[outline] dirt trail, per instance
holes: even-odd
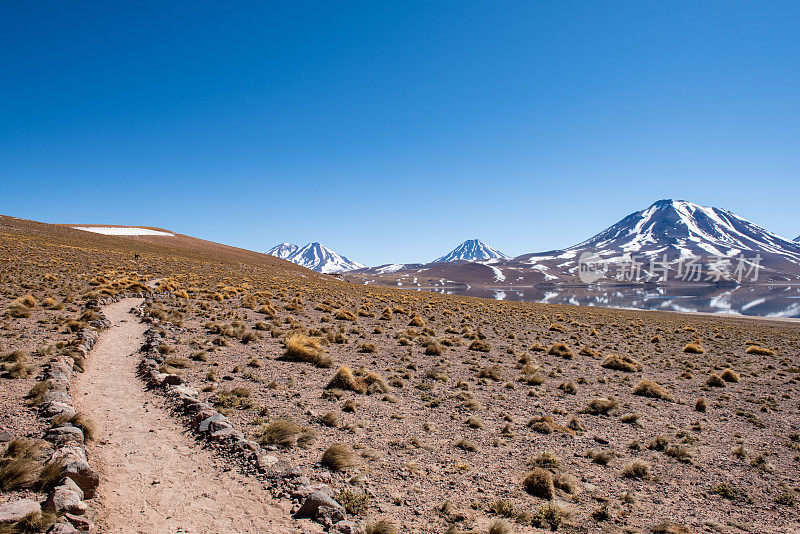
[[[225,467],[223,461],[198,445],[160,404],[160,399],[145,391],[143,384],[136,375],[137,353],[147,326],[128,312],[130,308],[141,303],[141,299],[126,299],[102,309],[114,326],[102,334],[87,361],[86,372],[77,376],[72,393],[78,409],[96,421],[100,429],[96,441],[87,445],[90,461],[101,474],[99,493],[93,504],[97,510],[96,522],[101,532],[193,532],[297,532],[288,518],[288,511],[279,507],[258,481]]]

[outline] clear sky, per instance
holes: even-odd
[[[365,265],[431,260],[474,236],[511,255],[570,246],[660,198],[678,198],[726,208],[790,239],[800,234],[800,2],[482,2],[52,2],[5,2],[0,27],[0,213],[48,222],[149,225],[260,251],[278,242],[319,241]]]

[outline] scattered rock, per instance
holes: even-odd
[[[328,509],[343,511],[342,505],[326,494],[320,491],[316,491],[309,495],[298,510],[293,516],[298,519],[305,518],[314,519],[318,517],[321,511]]]

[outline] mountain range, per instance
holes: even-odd
[[[641,266],[645,279],[650,276],[650,261],[662,263],[670,275],[679,274],[687,260],[696,257],[706,273],[710,266],[732,272],[741,258],[746,259],[745,267],[750,268],[757,262],[762,281],[779,281],[800,280],[800,237],[794,241],[783,238],[727,210],[699,205],[687,201],[666,199],[657,201],[647,208],[633,213],[589,239],[568,248],[536,253],[530,253],[510,258],[477,240],[468,240],[448,254],[428,264],[393,264],[358,270],[348,274],[352,281],[361,283],[434,288],[453,285],[470,286],[518,287],[560,282],[569,283],[581,282],[579,275],[582,256],[590,255],[611,267],[618,267],[634,258]]]
[[[268,250],[267,254],[289,261],[317,272],[326,273],[337,273],[364,268],[363,264],[353,261],[317,242],[311,242],[302,247],[294,244],[283,242]]]

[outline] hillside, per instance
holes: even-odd
[[[792,322],[496,301],[353,284],[313,272],[277,258],[184,236],[110,236],[5,217],[0,218],[0,353],[4,372],[0,378],[0,435],[17,446],[30,438],[38,451],[26,460],[26,477],[11,478],[0,462],[0,504],[28,499],[42,504],[66,471],[53,454],[67,447],[85,446],[92,469],[103,469],[101,460],[133,453],[126,436],[137,438],[136,455],[112,468],[69,510],[39,516],[34,530],[46,530],[51,522],[106,524],[149,519],[139,510],[121,511],[113,483],[154,496],[147,506],[168,518],[170,501],[154,497],[195,477],[207,487],[184,490],[218,516],[252,522],[254,502],[265,507],[261,529],[285,532],[335,532],[381,519],[395,526],[388,532],[486,532],[495,527],[522,533],[543,532],[789,532],[800,526],[796,503],[800,419],[797,414],[799,333]],[[125,464],[163,455],[177,446],[186,451],[178,467],[142,480],[124,476]],[[113,417],[96,390],[111,381],[128,387],[114,395],[137,424],[92,424],[91,417]],[[308,517],[294,517],[318,489],[346,508],[330,507]],[[61,390],[83,416],[63,421],[46,416]],[[99,349],[79,353],[73,340],[97,326]],[[183,527],[216,528],[213,516],[182,512]],[[51,363],[68,366],[73,381],[62,391]],[[490,265],[455,261],[448,269],[483,269],[495,276]],[[230,488],[231,502],[217,502],[220,488]],[[259,480],[246,491],[235,489],[246,480]],[[18,450],[2,444],[7,459]],[[140,349],[127,360],[129,345]]]

